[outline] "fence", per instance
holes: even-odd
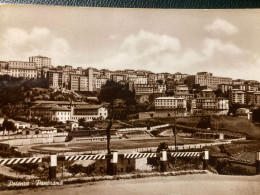
[[[109,163],[108,164],[108,174],[113,175],[117,175],[117,167],[118,157],[120,156],[126,159],[137,158],[151,158],[160,157],[160,171],[165,173],[167,162],[169,157],[182,158],[187,158],[202,157],[203,163],[203,168],[204,170],[208,169],[209,153],[208,149],[202,152],[167,152],[166,150],[163,150],[159,153],[140,153],[136,154],[130,153],[120,154],[116,151],[114,151],[110,154],[106,154],[102,155],[103,154],[93,155],[84,155],[62,156],[52,155],[45,157],[40,157],[18,158],[8,158],[0,159],[0,165],[27,164],[45,162],[49,162],[49,179],[51,180],[56,178],[57,161],[68,161],[89,160],[94,160],[107,159]],[[258,151],[256,155],[255,164],[256,170],[256,174],[260,176],[260,151]]]

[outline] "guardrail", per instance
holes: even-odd
[[[203,163],[203,168],[205,171],[208,167],[209,153],[208,149],[202,152],[168,152],[165,150],[161,150],[159,154],[158,152],[152,153],[142,153],[134,154],[132,153],[118,154],[118,151],[112,151],[111,154],[107,154],[101,155],[102,154],[92,155],[82,155],[64,156],[52,155],[45,157],[41,157],[19,158],[6,158],[0,159],[0,165],[27,164],[31,164],[43,162],[49,162],[49,179],[55,179],[56,177],[57,161],[68,161],[89,160],[103,160],[108,159],[107,164],[108,174],[112,175],[116,175],[117,169],[118,157],[120,156],[126,159],[137,158],[151,158],[160,157],[160,171],[165,173],[167,166],[167,162],[169,157],[180,158],[191,158],[202,157]],[[260,151],[258,151],[256,155],[256,164],[255,162],[256,170],[256,174],[260,175]]]

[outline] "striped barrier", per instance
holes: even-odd
[[[105,159],[106,155],[102,155],[98,154],[100,155],[81,155],[69,156],[65,156],[65,161],[70,161],[85,160],[96,160]]]
[[[169,154],[173,157],[198,157],[203,153],[199,152],[173,152]]]
[[[14,158],[0,159],[0,164],[3,165],[9,165],[18,164],[22,164],[37,163],[42,162],[42,157],[30,157],[28,158]]]
[[[129,154],[124,154],[124,158],[152,158],[157,156],[157,153],[133,153],[135,154],[131,153]]]

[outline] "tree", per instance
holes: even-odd
[[[110,144],[111,136],[110,131],[113,123],[114,117],[114,111],[115,101],[119,99],[121,99],[125,101],[126,105],[129,105],[134,103],[134,94],[130,91],[127,89],[126,85],[120,84],[114,81],[110,80],[108,80],[105,85],[102,86],[99,97],[97,98],[102,102],[106,102],[108,103],[109,119],[109,123],[106,129],[107,141],[107,148],[108,154],[111,154],[110,148]]]
[[[11,129],[11,131],[15,131],[16,129],[15,125],[12,121],[8,121],[8,119],[5,119],[3,122],[2,127],[3,131],[4,129],[8,130],[8,133]]]
[[[164,83],[164,81],[160,79],[161,80],[157,80],[156,83],[160,84],[158,85],[163,85]]]
[[[78,119],[78,122],[79,126],[85,126],[85,122],[86,122],[85,118],[82,118]]]

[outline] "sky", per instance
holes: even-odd
[[[165,9],[87,8],[71,7],[0,5],[0,61],[9,61],[15,60],[28,61],[30,56],[42,55],[52,58],[52,65],[71,65],[75,67],[94,67],[99,69],[104,68],[112,70],[131,69],[143,69],[157,73],[161,72],[194,74],[204,71],[211,72],[216,76],[223,76],[235,79],[247,79],[260,81],[260,9],[220,10],[195,10]]]

